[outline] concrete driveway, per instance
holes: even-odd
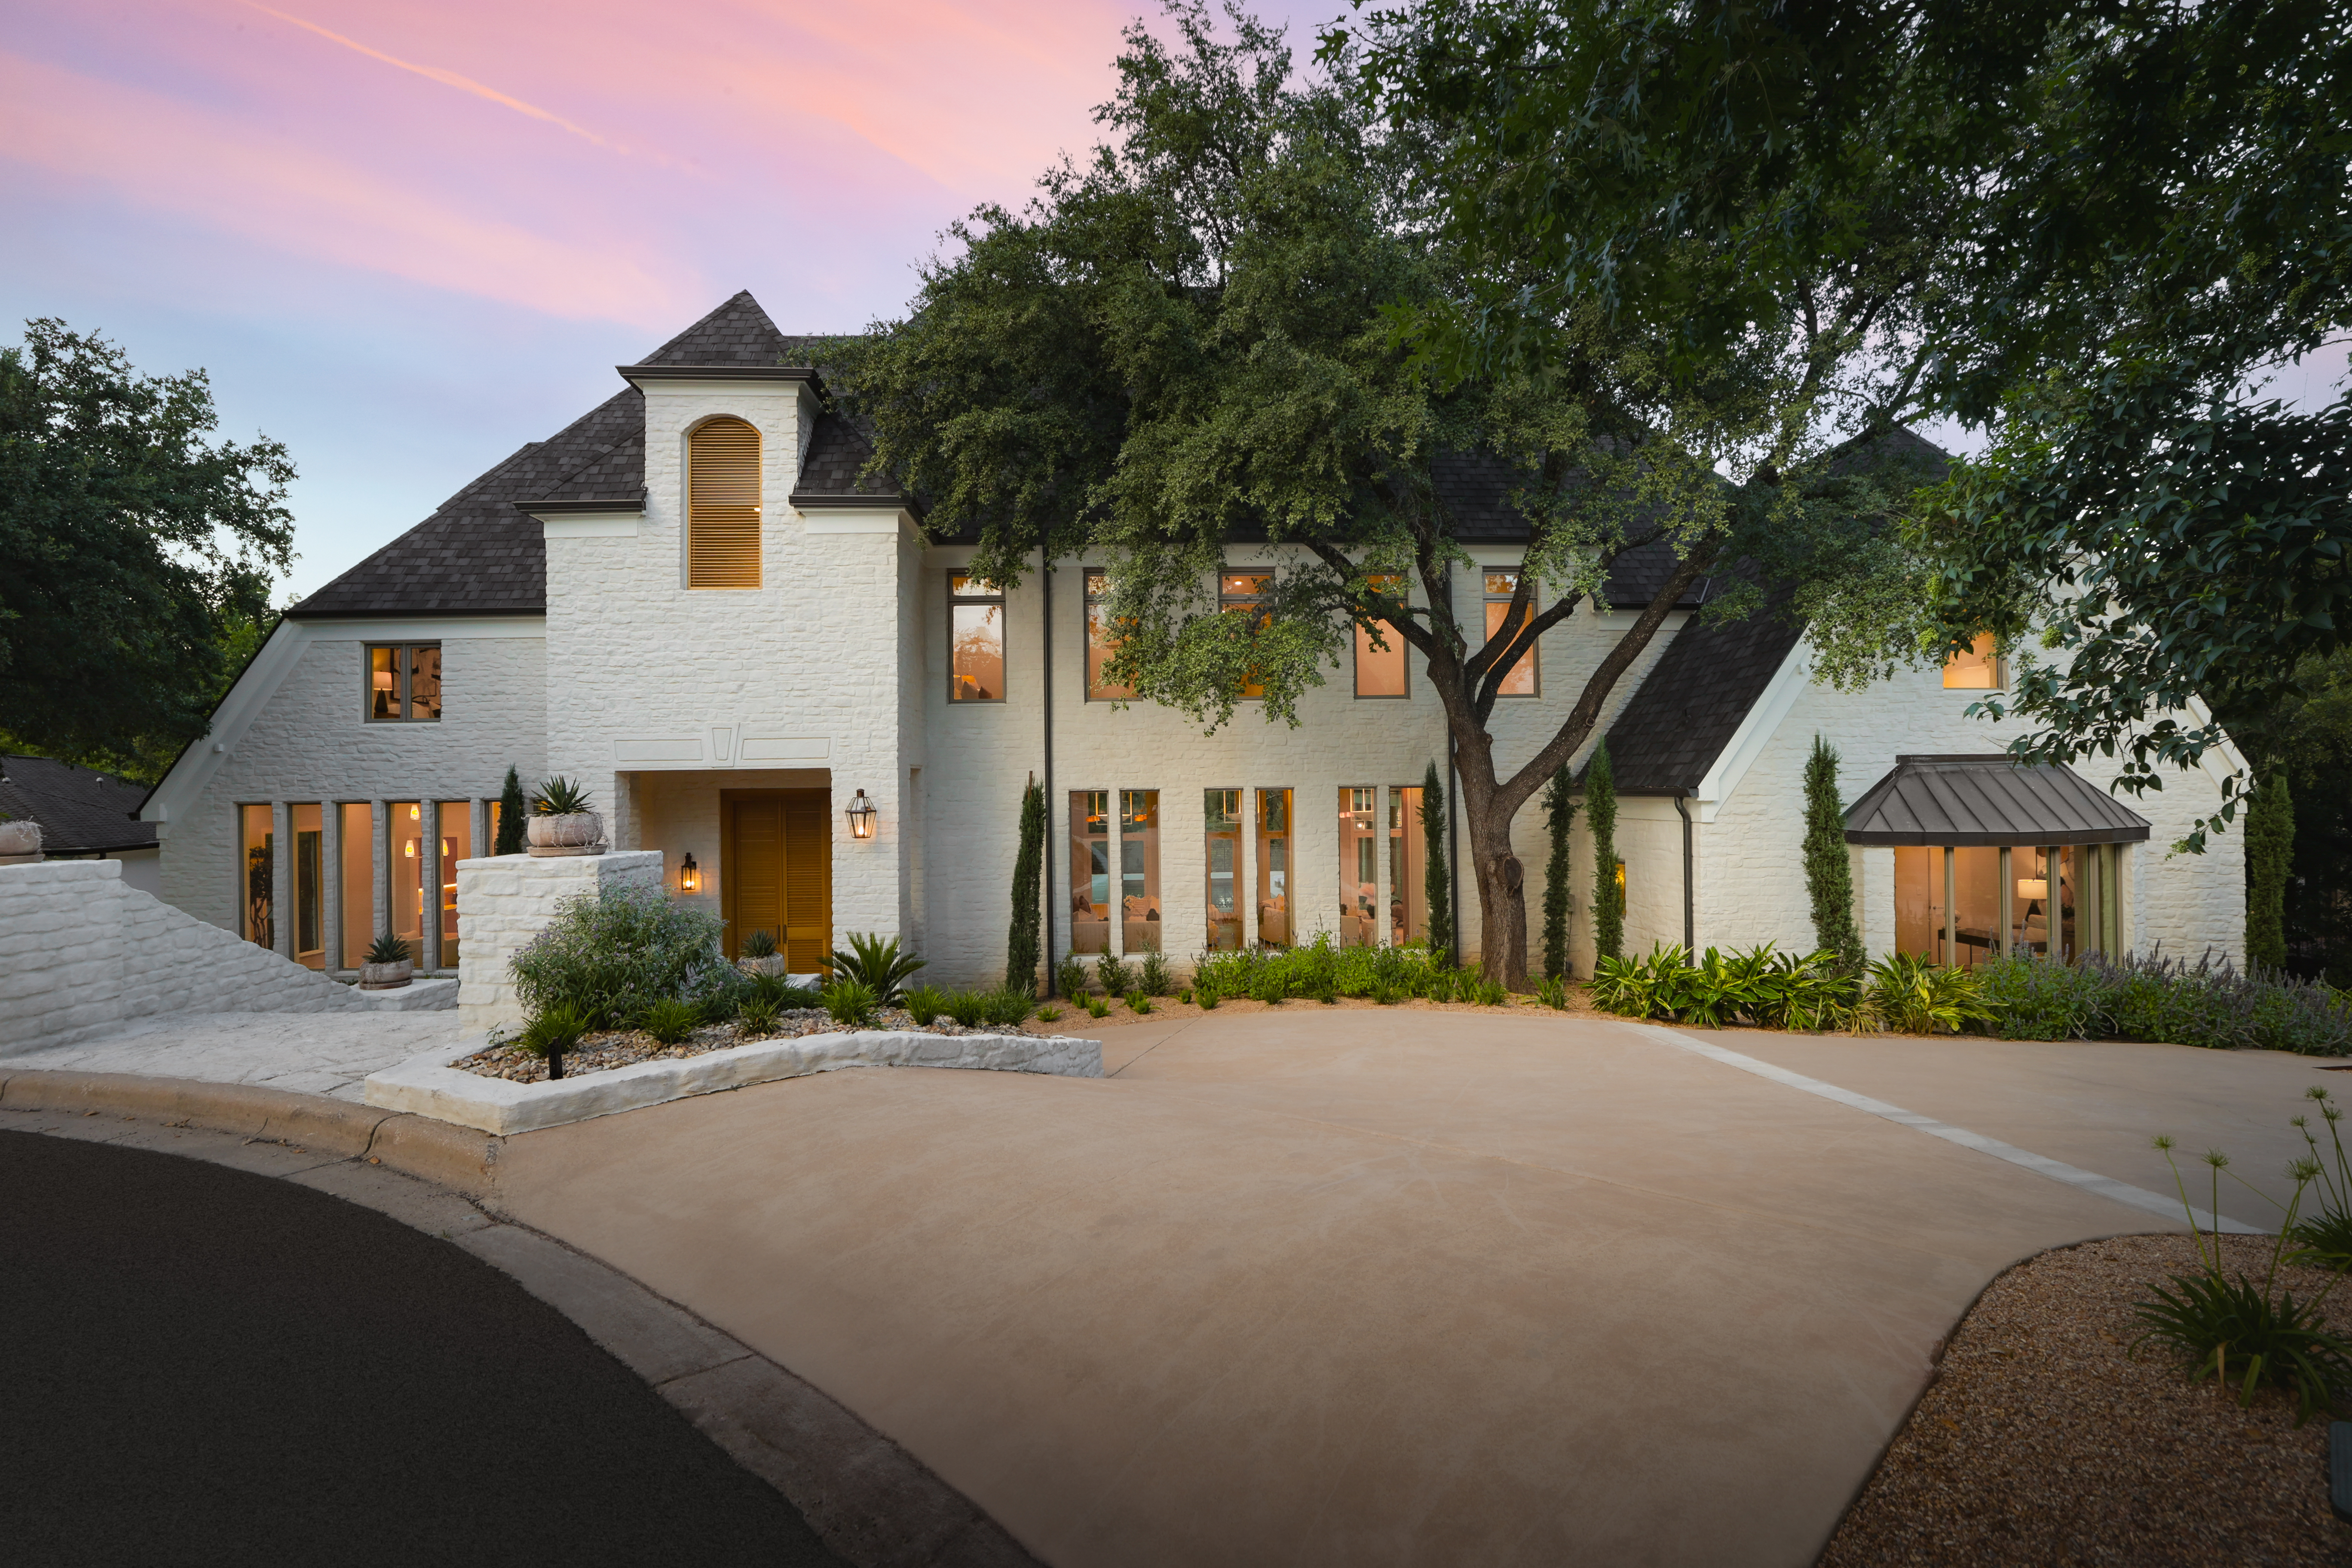
[[[803,1374],[898,1440],[1055,1565],[1809,1563],[1921,1390],[1938,1342],[1993,1274],[2037,1249],[2168,1222],[2044,1175],[1678,1047],[1674,1032],[1604,1019],[1294,1006],[1108,1031],[1105,1080],[922,1070],[833,1072],[511,1138],[500,1191],[516,1215],[614,1264]],[[2122,1129],[2140,1110],[2199,1149],[2198,1114],[2284,1127],[2307,1068],[2197,1053],[2196,1071],[2149,1068],[2170,1047],[1950,1049],[1735,1034],[1706,1037],[1862,1089],[1947,1117],[2006,1118],[1998,1138],[2074,1137],[2057,1157],[2128,1165],[2128,1136],[2106,1143],[2044,1110],[2052,1067],[2121,1084],[2107,1119]]]

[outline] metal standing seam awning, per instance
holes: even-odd
[[[2020,765],[2005,754],[1898,755],[1895,767],[1861,796],[1844,814],[1846,841],[1854,846],[1935,846],[1970,847],[2088,845],[2145,842],[2151,828],[2147,820],[2063,764]]]

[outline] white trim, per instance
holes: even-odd
[[[1811,682],[1811,653],[1809,639],[1801,638],[1787,655],[1760,696],[1750,706],[1738,729],[1710,766],[1696,790],[1697,819],[1701,824],[1713,824],[1722,805],[1730,797]]]
[[[543,540],[583,538],[634,538],[639,535],[642,513],[635,511],[614,513],[572,514],[561,517],[538,517],[541,523]]]
[[[475,617],[419,617],[305,621],[283,617],[215,710],[206,733],[184,750],[142,808],[139,819],[159,825],[158,840],[168,836],[168,824],[185,816],[312,642],[444,642],[478,638],[545,638],[545,620],[541,615]]]

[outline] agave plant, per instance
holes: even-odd
[[[751,931],[742,939],[740,949],[742,957],[754,959],[772,957],[778,951],[776,940],[772,930],[761,929]]]
[[[895,1005],[903,997],[905,981],[924,966],[926,961],[903,952],[898,937],[884,938],[875,933],[850,933],[849,950],[832,952],[827,966],[835,981],[853,980],[867,987],[878,1007]]]
[[[541,782],[534,795],[533,810],[537,815],[571,815],[588,812],[593,809],[593,796],[570,779],[558,775]]]

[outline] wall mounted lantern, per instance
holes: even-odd
[[[861,787],[845,811],[853,838],[867,841],[873,837],[877,812]]]
[[[680,872],[680,891],[687,893],[698,893],[701,888],[701,873],[690,851],[684,856]]]

